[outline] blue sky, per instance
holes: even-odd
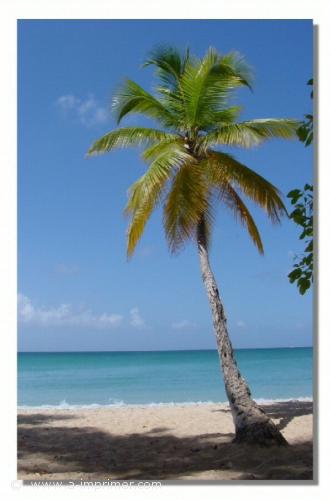
[[[119,21],[19,21],[18,26],[18,144],[19,166],[18,191],[19,349],[24,351],[194,349],[215,347],[210,311],[201,281],[196,250],[191,244],[178,256],[169,255],[161,224],[161,211],[154,214],[133,259],[127,263],[125,234],[127,222],[123,214],[128,186],[143,173],[145,168],[136,150],[118,151],[105,156],[87,160],[83,157],[93,141],[114,127],[109,108],[112,93],[126,76],[150,90],[155,82],[151,69],[141,69],[144,58],[153,46],[166,42],[202,56],[210,45],[222,52],[239,51],[253,68],[255,76],[254,93],[242,89],[236,98],[244,107],[241,118],[291,117],[300,119],[312,108],[306,81],[312,76],[312,21]],[[252,210],[264,241],[265,256],[259,256],[244,230],[223,207],[219,207],[211,253],[211,260],[225,305],[234,347],[304,346],[312,344],[312,297],[310,293],[302,298],[285,277],[292,266],[293,255],[304,249],[298,239],[299,231],[290,220],[284,220],[281,226],[274,227],[257,208]],[[236,157],[277,185],[284,194],[311,181],[313,151],[298,142],[275,140],[253,150],[235,150]],[[126,123],[140,124],[140,117],[131,117]]]

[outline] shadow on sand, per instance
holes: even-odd
[[[217,478],[230,476],[234,479],[270,479],[274,480],[287,479],[304,480],[312,479],[312,441],[292,445],[288,448],[266,448],[237,445],[231,443],[234,434],[228,433],[205,434],[198,436],[178,437],[169,433],[167,427],[155,428],[148,432],[125,435],[106,433],[94,427],[75,427],[75,414],[24,414],[18,416],[18,474],[20,478],[28,478],[30,474],[41,475],[40,479],[69,478],[137,479],[160,479],[193,478],[206,471],[216,471]],[[273,418],[280,418],[280,428],[283,429],[294,416],[312,414],[312,403],[298,403],[294,408],[292,402],[268,405],[264,409]],[[72,418],[72,426],[67,424]]]

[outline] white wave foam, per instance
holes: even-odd
[[[256,403],[263,405],[268,405],[276,403],[287,402],[313,402],[313,397],[311,396],[300,396],[302,397],[293,398],[281,399],[282,398],[274,399],[255,398]]]
[[[135,403],[126,403],[120,400],[112,400],[110,399],[108,404],[100,404],[96,403],[90,404],[69,404],[64,400],[56,405],[47,404],[34,406],[32,405],[19,405],[18,410],[38,410],[36,409],[45,410],[70,410],[89,409],[108,408],[131,407],[140,407],[144,408],[153,407],[164,407],[187,406],[221,405],[229,406],[227,401],[202,401],[180,402],[167,402]],[[300,397],[284,399],[283,398],[273,399],[256,398],[255,400],[258,404],[265,405],[270,405],[275,403],[290,402],[313,402],[313,397],[309,396],[302,396]]]

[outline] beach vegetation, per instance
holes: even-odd
[[[301,232],[298,238],[304,242],[304,249],[302,253],[295,255],[293,268],[288,275],[289,281],[296,284],[301,295],[304,295],[307,290],[310,289],[313,282],[314,272],[313,264],[314,258],[313,220],[314,214],[314,209],[313,204],[314,200],[313,185],[306,183],[302,189],[293,189],[287,195],[291,202],[293,210],[289,214],[290,219],[299,226]],[[304,119],[297,130],[297,135],[300,141],[306,146],[310,146],[313,142],[313,114],[306,114]],[[307,85],[312,86],[310,97],[313,98],[313,78],[307,82]]]

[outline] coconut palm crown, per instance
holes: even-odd
[[[117,128],[96,141],[88,151],[88,156],[130,146],[143,146],[143,159],[148,165],[147,171],[131,186],[126,211],[131,219],[128,231],[128,256],[132,255],[152,212],[159,203],[163,204],[164,226],[170,250],[176,252],[190,239],[196,239],[197,224],[203,223],[206,245],[209,243],[216,201],[223,202],[239,219],[248,231],[259,252],[263,254],[263,246],[258,229],[242,198],[242,194],[248,197],[263,209],[273,222],[277,222],[286,211],[277,188],[261,176],[220,149],[225,146],[237,146],[247,148],[258,145],[271,138],[295,138],[298,123],[291,119],[259,119],[239,121],[241,107],[230,104],[234,92],[241,87],[251,88],[251,72],[241,56],[236,53],[221,55],[211,47],[202,59],[190,55],[188,50],[183,54],[170,46],[154,49],[143,66],[154,66],[159,83],[153,95],[131,80],[126,80],[113,97],[112,106],[119,124],[124,117],[130,114],[139,113],[157,122],[159,128],[135,127]]]

